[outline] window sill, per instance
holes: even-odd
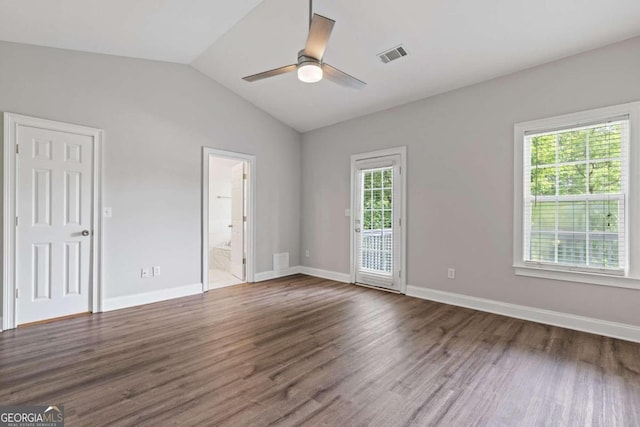
[[[575,282],[594,285],[614,287],[640,290],[640,278],[635,278],[615,275],[601,274],[589,272],[559,270],[548,268],[538,267],[523,265],[513,265],[516,276],[524,276],[554,280]]]

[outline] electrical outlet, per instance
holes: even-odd
[[[160,275],[160,266],[153,266],[152,268],[152,272],[154,277]]]
[[[455,279],[455,269],[453,268],[448,268],[447,277],[450,279]]]
[[[141,276],[142,278],[146,278],[150,277],[150,273],[149,268],[142,268],[141,271]]]
[[[305,250],[305,255],[306,257],[310,257],[310,250],[308,249]]]
[[[110,207],[104,207],[103,212],[105,218],[111,218],[113,214],[112,208]]]

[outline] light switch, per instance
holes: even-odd
[[[350,217],[351,215],[351,210],[349,209],[345,209],[345,215],[346,217]]]

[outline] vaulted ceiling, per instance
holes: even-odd
[[[337,21],[325,55],[327,62],[368,83],[361,91],[341,87],[325,80],[315,84],[301,83],[294,73],[252,83],[242,81],[243,76],[296,62],[297,53],[304,45],[308,29],[308,0],[0,0],[0,40],[190,64],[270,114],[302,132],[388,108],[640,35],[640,2],[636,0],[587,1],[581,0],[349,0],[316,0],[313,5],[316,12]],[[375,55],[399,44],[405,44],[409,56],[384,65]]]
[[[83,51],[182,63],[190,63],[262,1],[260,0],[0,0],[0,40]]]

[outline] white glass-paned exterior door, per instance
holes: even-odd
[[[356,194],[355,232],[356,240],[356,282],[390,289],[399,290],[400,259],[399,261],[401,239],[399,214],[400,210],[401,185],[399,163],[399,156],[387,156],[389,157],[361,161],[357,161]]]

